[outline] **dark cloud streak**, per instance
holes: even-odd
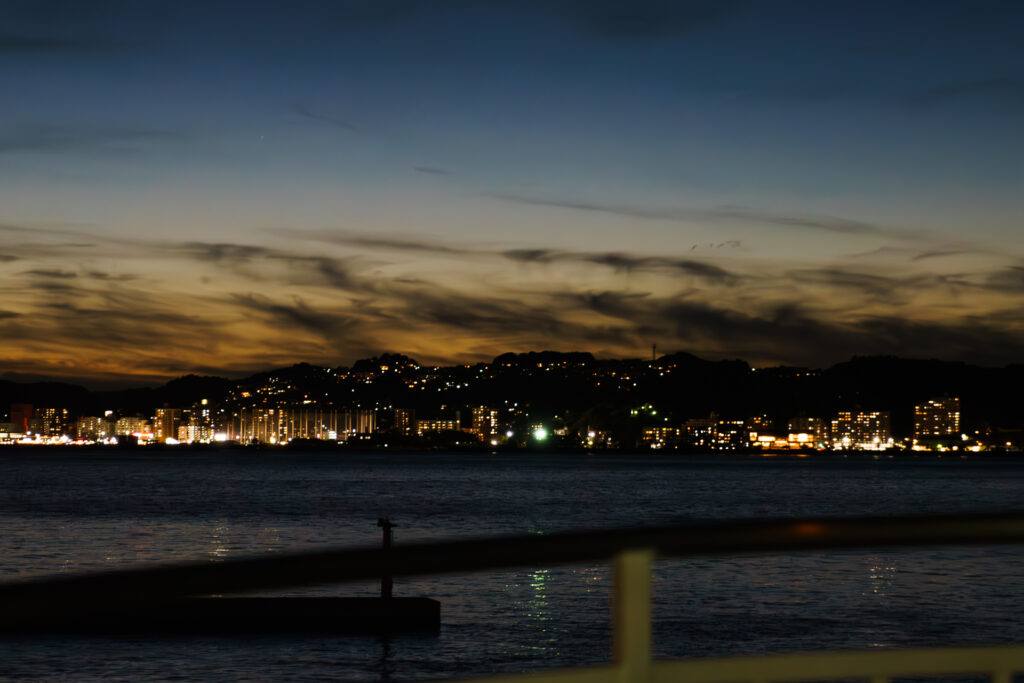
[[[495,199],[535,206],[569,209],[581,211],[602,213],[630,218],[664,221],[739,221],[808,229],[840,234],[878,236],[906,240],[920,239],[924,236],[921,232],[842,218],[779,214],[736,206],[728,206],[709,209],[653,209],[601,203],[568,201],[501,193],[488,195]]]

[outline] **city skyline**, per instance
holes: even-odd
[[[892,3],[603,2],[232,2],[155,7],[111,0],[103,2],[13,2],[0,9],[0,71],[14,96],[0,115],[0,375],[140,385],[191,373],[240,375],[302,361],[334,366],[395,349],[432,365],[489,360],[503,351],[584,350],[605,358],[648,357],[650,347],[767,365],[829,366],[857,355],[898,355],[1000,366],[1024,360],[1024,253],[1017,245],[1024,199],[1024,51],[1017,35],[1024,8],[1008,3]]]
[[[489,363],[443,367],[426,366],[404,355],[384,355],[337,368],[300,364],[239,379],[187,376],[156,388],[98,392],[61,384],[0,384],[0,443],[71,445],[137,436],[140,444],[231,442],[237,444],[344,443],[370,449],[552,446],[590,449],[625,448],[789,451],[833,449],[850,450],[1018,450],[1021,444],[1021,401],[1018,390],[1024,365],[993,370],[956,363],[893,358],[860,358],[825,369],[791,367],[755,368],[742,361],[709,361],[687,354],[671,354],[649,361],[634,359],[601,360],[584,353],[502,354]],[[961,421],[961,397],[966,410]]]

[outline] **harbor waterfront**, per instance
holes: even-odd
[[[0,568],[6,581],[198,558],[214,560],[294,550],[379,544],[378,517],[389,515],[396,522],[395,543],[429,540],[731,519],[1020,511],[1024,458],[820,456],[805,459],[732,456],[581,455],[353,454],[258,451],[206,453],[136,451],[17,453],[0,456]],[[214,680],[431,679],[607,662],[609,567],[596,564],[395,580],[395,596],[428,596],[442,601],[442,627],[439,636],[351,637],[330,636],[192,637],[19,637],[0,640],[0,678]],[[661,561],[655,565],[654,645],[656,658],[809,650],[1024,642],[1024,578],[1019,573],[1024,550],[1015,546],[865,551]],[[367,583],[289,591],[288,595],[373,595],[380,586]]]

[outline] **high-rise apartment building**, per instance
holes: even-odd
[[[156,414],[154,420],[154,433],[155,439],[159,442],[164,442],[168,439],[176,439],[178,434],[178,427],[180,426],[182,413],[181,409],[171,408],[165,408],[156,409]]]
[[[354,422],[352,413],[340,413],[332,408],[316,407],[304,405],[273,408],[246,408],[236,412],[227,431],[230,438],[243,442],[284,443],[292,439],[343,440],[351,436]],[[194,430],[188,434],[213,434],[212,425],[194,423],[188,426],[202,427],[203,431]]]
[[[831,437],[833,448],[841,449],[868,450],[884,450],[893,446],[891,430],[890,412],[868,411],[845,411],[837,414],[836,419],[832,421]]]
[[[416,434],[416,410],[407,408],[396,408],[394,411],[393,422],[394,429],[404,434]]]
[[[35,419],[39,420],[41,435],[51,437],[59,437],[68,434],[71,430],[72,425],[70,411],[66,408],[41,408],[35,411]]]
[[[481,406],[473,408],[472,413],[472,430],[482,442],[489,443],[497,440],[498,434],[498,409]]]
[[[926,402],[915,406],[914,421],[914,438],[919,439],[931,437],[945,437],[957,435],[960,431],[960,398],[944,398],[932,399]]]

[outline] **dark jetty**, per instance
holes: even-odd
[[[163,635],[211,635],[319,633],[349,634],[436,633],[440,628],[440,602],[431,598],[323,597],[211,597],[207,598],[183,598],[142,607],[112,611],[0,619],[0,632],[9,635],[21,634],[130,635],[140,634]]]
[[[74,589],[62,600],[58,589],[46,588],[46,581],[35,584],[36,600],[31,599],[33,589],[13,587],[14,602],[5,606],[0,585],[0,634],[9,635],[73,634],[80,635],[175,635],[293,634],[297,633],[379,635],[403,633],[437,633],[440,629],[440,603],[434,599],[419,597],[393,597],[393,578],[386,574],[381,577],[381,597],[244,597],[152,596],[136,601],[131,599],[131,583],[107,575],[91,578],[125,590],[118,600],[91,600]],[[390,551],[395,524],[386,516],[378,519],[377,525],[382,529],[382,550]],[[89,582],[89,577],[76,580]]]

